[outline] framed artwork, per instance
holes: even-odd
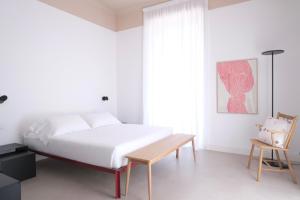
[[[235,113],[250,114],[254,114],[258,113],[258,85],[257,81],[258,79],[257,75],[258,71],[257,66],[257,59],[243,59],[245,60],[223,61],[217,63],[217,111],[221,113]]]

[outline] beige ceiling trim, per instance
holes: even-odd
[[[140,6],[132,9],[129,11],[124,12],[119,10],[117,14],[117,30],[119,31],[143,25],[143,14],[142,10],[145,5],[144,6]],[[231,5],[245,2],[251,0],[208,0],[208,8],[209,10],[218,8]],[[162,1],[164,0],[161,0],[160,3],[165,2],[168,0]]]
[[[170,0],[97,0],[104,5],[105,5],[113,10],[118,14],[126,12],[128,12],[128,10],[136,9],[140,9],[158,4],[169,1]]]
[[[99,1],[107,2],[109,1],[110,7],[114,8],[117,14],[117,22],[116,26],[118,31],[126,30],[127,29],[136,27],[144,25],[143,24],[143,8],[156,5],[162,3],[169,1],[170,0],[123,0],[120,4],[120,0],[101,0]],[[127,6],[126,8],[126,3],[129,4],[127,3],[132,2],[132,3],[129,7]]]
[[[208,8],[209,10],[218,8],[231,5],[244,2],[249,1],[251,0],[208,0]]]
[[[120,31],[136,27],[144,25],[143,24],[143,14],[142,10],[134,10],[131,12],[123,14],[119,14],[117,17],[117,23],[116,28],[117,26],[117,31]]]
[[[38,0],[40,1],[54,7],[74,15],[84,19],[101,26],[112,30],[115,31],[117,30],[116,25],[116,16],[113,10],[112,10],[99,2],[99,0]]]
[[[120,2],[120,0],[38,0],[49,5],[57,8],[77,16],[101,26],[110,29],[114,31],[120,31],[135,27],[142,26],[143,24],[143,14],[142,9],[145,7],[157,4],[168,1],[169,0],[124,0]],[[244,2],[251,0],[208,0],[208,8],[209,10],[231,5]]]

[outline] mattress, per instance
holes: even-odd
[[[125,155],[131,152],[168,136],[172,134],[172,130],[168,128],[154,127],[132,124],[119,124],[117,125],[111,125],[78,132],[74,132],[61,135],[53,136],[49,137],[47,144],[42,143],[39,139],[31,134],[24,136],[24,144],[28,145],[30,149],[66,158],[98,166],[109,168],[117,169],[123,166],[127,165],[127,159],[124,158]]]

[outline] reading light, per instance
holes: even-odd
[[[4,103],[6,101],[8,97],[5,95],[4,95],[0,97],[0,104]]]
[[[108,101],[110,99],[106,96],[103,96],[102,99],[102,101]]]

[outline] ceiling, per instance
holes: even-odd
[[[112,10],[117,14],[123,13],[125,11],[136,9],[142,9],[142,8],[161,3],[169,1],[170,0],[97,0],[98,2]],[[212,9],[225,6],[243,2],[246,1],[250,1],[248,0],[208,0],[208,5],[209,9]]]
[[[127,10],[136,9],[141,9],[145,7],[157,4],[168,1],[169,0],[96,0],[98,1],[102,4],[113,10],[116,14],[121,13]]]

